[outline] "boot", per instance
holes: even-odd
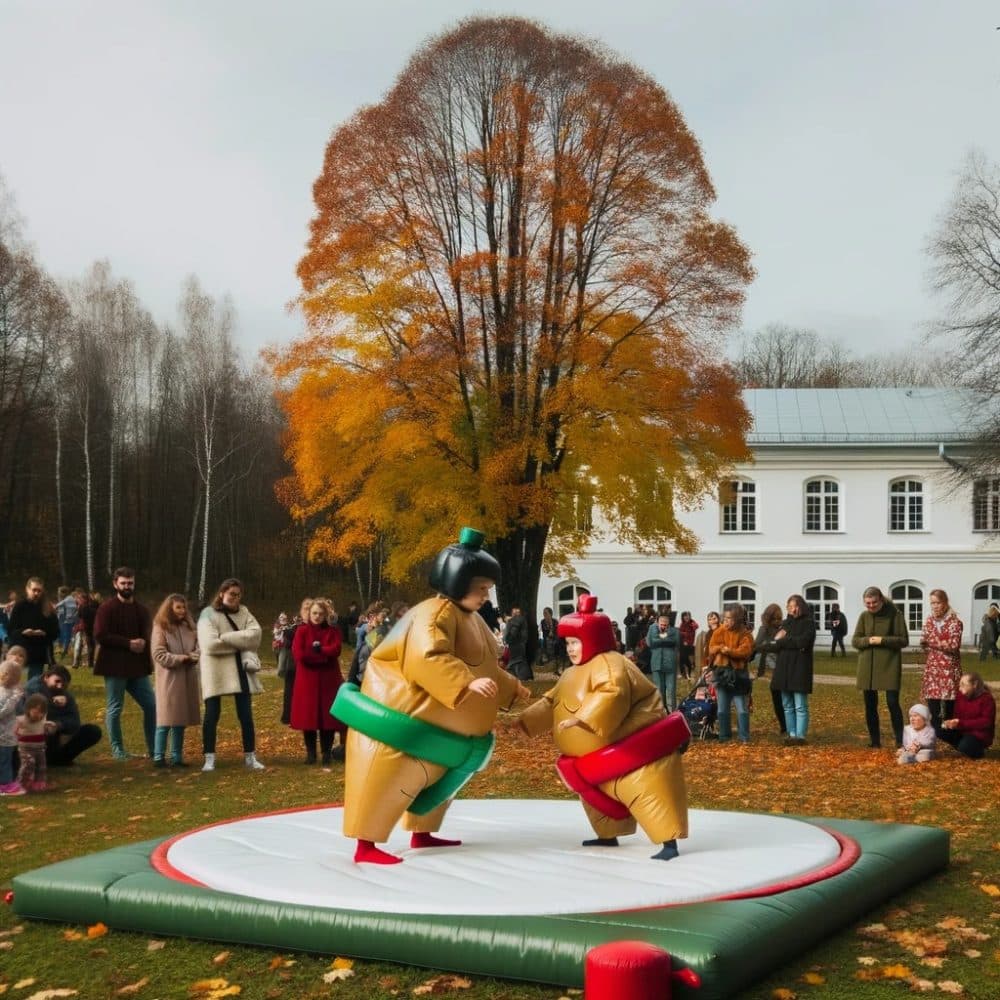
[[[304,763],[308,765],[315,765],[317,762],[317,754],[315,746],[306,748],[306,755]]]
[[[255,771],[261,771],[265,769],[265,765],[256,759],[254,750],[250,752],[245,753],[245,767],[250,770]]]
[[[211,753],[205,753],[204,757],[205,757],[202,769],[203,772],[210,772],[215,770],[215,752]]]
[[[327,749],[322,752],[322,766],[328,766],[332,764],[332,750]],[[312,761],[315,762],[315,755]]]

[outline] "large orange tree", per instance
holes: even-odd
[[[531,21],[507,18],[468,20],[418,50],[381,103],[361,110],[332,135],[314,192],[316,210],[307,251],[298,268],[309,333],[278,359],[293,474],[279,489],[294,514],[311,527],[311,556],[348,562],[378,540],[387,547],[386,576],[399,581],[469,524],[483,529],[503,569],[500,603],[534,612],[542,564],[565,567],[599,529],[643,551],[692,550],[697,542],[675,517],[716,487],[727,466],[744,455],[748,420],[733,373],[722,358],[722,336],[737,319],[752,271],[748,252],[731,227],[708,216],[714,192],[696,139],[666,92],[649,76],[596,45],[551,33]]]

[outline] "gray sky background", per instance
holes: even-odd
[[[290,341],[301,325],[284,307],[297,293],[295,273],[312,212],[311,192],[330,133],[360,106],[378,101],[420,42],[473,13],[529,14],[555,29],[598,39],[655,76],[671,94],[699,139],[719,196],[716,214],[732,222],[752,249],[759,274],[744,311],[744,330],[775,322],[816,329],[858,352],[903,345],[915,338],[936,308],[926,292],[924,242],[949,199],[968,151],[974,145],[999,160],[1000,6],[987,2],[724,0],[541,0],[488,6],[459,0],[425,0],[421,3],[233,0],[0,0],[0,166],[42,265],[59,278],[79,277],[94,259],[108,257],[117,276],[130,277],[158,320],[174,324],[182,279],[194,272],[211,295],[232,294],[240,317],[240,342],[248,356],[265,343]]]

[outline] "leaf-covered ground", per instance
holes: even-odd
[[[994,1000],[1000,992],[1000,754],[995,749],[984,762],[970,762],[950,752],[928,766],[898,767],[891,750],[868,750],[860,697],[850,683],[821,683],[812,699],[812,735],[807,748],[784,748],[778,739],[767,692],[759,683],[750,745],[695,744],[686,757],[691,806],[920,823],[944,827],[952,833],[952,863],[949,870],[906,893],[741,995],[745,998],[885,998],[925,992]],[[568,990],[444,974],[430,970],[174,939],[159,940],[104,928],[19,922],[5,905],[0,908],[0,997],[24,1000],[75,996],[87,1000],[130,996],[143,1000],[240,996],[252,1000],[294,1000],[317,997],[376,998],[443,995],[481,1000],[559,998]],[[254,702],[260,755],[270,767],[260,775],[243,770],[231,706],[224,707],[217,772],[153,770],[147,760],[114,763],[104,742],[70,768],[51,772],[57,784],[51,793],[0,800],[0,890],[6,891],[14,874],[48,863],[257,811],[336,800],[342,797],[342,765],[325,770],[303,766],[299,736],[280,726],[280,681],[269,675],[266,693]],[[548,740],[528,741],[502,726],[494,763],[466,792],[472,797],[568,797],[553,768],[555,753]],[[73,685],[86,719],[103,718],[103,691],[89,672],[78,671]],[[823,658],[817,662],[817,672],[851,674],[851,662]],[[137,709],[130,702],[125,713],[130,746],[139,748]],[[920,675],[907,670],[902,698],[906,707],[916,699]],[[197,760],[199,734],[189,733],[190,760]],[[991,678],[1000,677],[995,664],[988,664]]]

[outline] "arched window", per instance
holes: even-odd
[[[804,531],[809,532],[840,532],[840,489],[838,481],[828,478],[816,478],[805,482]]]
[[[973,492],[973,531],[1000,531],[1000,478],[978,480],[974,483]]]
[[[924,531],[925,515],[924,487],[922,480],[909,478],[892,480],[889,489],[889,530],[893,532]]]
[[[576,610],[578,596],[589,595],[591,590],[585,584],[578,582],[570,582],[561,585],[555,589],[555,615],[557,619]]]
[[[970,637],[970,641],[974,643],[978,636],[981,623],[991,604],[996,603],[1000,604],[1000,580],[992,579],[981,582],[974,586],[973,591],[972,620],[966,627],[966,632]]]
[[[738,603],[743,605],[746,610],[748,627],[753,629],[756,624],[756,612],[757,592],[754,584],[744,581],[737,581],[724,585],[720,590],[722,610],[729,604]]]
[[[890,596],[892,601],[903,613],[906,620],[908,629],[912,632],[918,632],[922,630],[925,619],[924,608],[924,591],[923,584],[915,581],[904,581],[893,585],[890,589]]]
[[[834,603],[840,603],[840,589],[838,585],[830,581],[815,581],[804,586],[803,595],[811,608],[818,632],[826,629],[826,624],[831,615],[831,608]]]
[[[757,506],[756,483],[746,478],[727,481],[720,489],[721,531],[725,533],[753,532],[757,530]]]
[[[672,590],[664,581],[649,581],[638,586],[635,590],[635,604],[650,605],[657,611],[662,604],[668,604],[672,602]]]

